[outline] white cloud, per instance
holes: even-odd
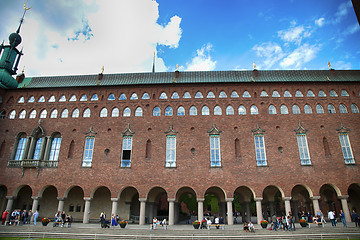
[[[316,20],[315,19],[315,24],[320,27],[322,27],[323,26],[325,22],[325,18],[320,18]]]
[[[310,36],[311,34],[310,32],[305,30],[304,26],[300,25],[302,26],[293,26],[286,30],[282,30],[278,31],[278,36],[284,41],[289,43],[293,43],[300,44],[302,40],[302,38],[306,38]]]
[[[276,43],[271,42],[267,42],[259,45],[255,45],[252,49],[256,52],[257,56],[265,60],[261,61],[264,63],[259,65],[259,69],[264,68],[269,69],[281,59],[284,57],[284,53],[281,47],[281,46]]]
[[[360,29],[359,25],[360,24],[356,23],[355,24],[348,26],[343,33],[345,35],[350,35],[355,33],[359,31]]]
[[[192,62],[185,64],[187,65],[185,69],[185,71],[211,71],[215,69],[217,61],[212,60],[210,53],[211,52],[213,47],[211,43],[207,43],[209,44],[204,45],[199,49],[197,49],[196,54],[191,61]]]
[[[76,10],[78,2],[66,1],[65,7],[62,8],[61,14],[55,13],[56,22],[47,21],[46,14],[33,7],[33,13],[26,16],[24,25],[21,31],[23,42],[20,46],[24,47],[24,55],[21,60],[19,69],[26,65],[26,76],[51,75],[91,74],[100,72],[101,66],[105,66],[105,73],[124,72],[146,72],[152,70],[153,54],[158,44],[172,48],[177,48],[182,34],[180,26],[181,20],[180,16],[172,16],[166,24],[157,23],[159,16],[158,3],[152,0],[110,1],[99,1],[84,0],[83,4],[91,4],[91,8],[84,12]],[[156,71],[166,71],[167,67],[161,56],[156,56]],[[42,5],[51,5],[55,10],[57,2],[42,1]],[[69,17],[72,22],[58,28],[62,21],[68,23]],[[74,38],[76,40],[67,40]]]
[[[350,62],[338,61],[333,64],[331,65],[333,65],[335,69],[342,70],[348,70],[352,69],[352,64]]]
[[[347,0],[347,2],[341,3],[338,8],[337,12],[335,14],[335,21],[336,23],[340,22],[343,18],[344,17],[348,14],[349,9],[353,8],[352,7],[352,5],[351,1]]]
[[[310,61],[315,58],[317,53],[319,52],[320,48],[318,45],[310,45],[306,43],[301,46],[297,48],[280,62],[280,66],[284,68],[290,68],[292,67],[296,69],[300,69],[304,63],[306,63]]]

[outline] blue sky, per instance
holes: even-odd
[[[104,73],[143,72],[151,71],[155,51],[156,53],[156,71],[174,71],[178,63],[180,71],[239,70],[248,70],[253,68],[254,61],[258,70],[279,69],[327,69],[329,60],[334,69],[360,69],[360,29],[350,0],[206,0],[91,0],[53,1],[43,0],[28,0],[27,6],[33,8],[27,12],[21,33],[24,42],[20,45],[25,51],[18,69],[25,68],[25,76],[92,74],[100,72],[103,65],[105,69]],[[0,0],[0,40],[7,40],[9,34],[16,30],[23,11],[23,0]]]

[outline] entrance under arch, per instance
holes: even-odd
[[[7,188],[3,185],[1,185],[0,188],[0,213],[2,214],[6,208],[7,201],[6,197],[7,195]]]
[[[358,212],[360,211],[360,184],[354,184],[356,183],[352,184],[351,184],[348,189],[349,201],[349,210],[352,212],[354,209],[357,213]]]
[[[336,197],[338,197],[337,192],[333,186],[329,184],[324,184],[320,189],[320,201],[319,199],[320,208],[324,214],[330,211],[331,210],[335,211],[336,214],[338,214],[340,209],[341,209],[341,203],[339,199]]]
[[[234,214],[234,224],[253,221],[256,222],[255,217],[256,219],[256,205],[254,199],[254,195],[251,189],[245,186],[241,186],[236,189],[234,193],[234,199],[233,203],[234,207],[233,208],[235,213]]]
[[[40,196],[38,208],[40,218],[45,217],[53,217],[57,211],[58,207],[58,200],[57,198],[58,194],[57,189],[53,186],[47,186],[43,191],[41,196]]]
[[[183,187],[178,190],[176,194],[175,201],[175,221],[173,222],[180,224],[190,224],[196,220],[198,219],[198,207],[197,203],[196,194],[194,190],[192,188],[188,187]]]
[[[82,188],[78,186],[74,186],[67,190],[67,193],[65,197],[66,197],[64,203],[64,211],[65,211],[72,216],[73,221],[82,221],[83,219],[85,203],[84,202],[84,192]]]
[[[133,187],[128,187],[124,189],[123,189],[121,193],[120,192],[120,197],[117,208],[117,213],[120,219],[123,220],[123,219],[128,220],[133,223],[139,223],[140,208],[139,195],[138,190]]]
[[[222,189],[218,187],[211,187],[206,190],[204,197],[203,209],[203,213],[204,217],[208,218],[209,217],[214,223],[213,218],[216,216],[222,217],[222,218],[226,219],[226,204],[225,195]]]
[[[283,197],[282,193],[278,187],[274,186],[268,186],[264,189],[263,194],[262,207],[264,215],[264,219],[265,219],[269,220],[274,214],[277,216],[284,216],[285,214],[285,208],[284,203],[282,197]]]
[[[24,185],[26,186],[21,187],[16,196],[16,198],[14,202],[13,209],[26,210],[31,210],[32,206],[32,197],[31,199],[32,194],[32,190],[29,185]]]
[[[104,186],[100,186],[102,187],[97,188],[93,194],[93,198],[91,201],[90,210],[89,221],[94,222],[99,222],[99,218],[102,211],[106,213],[106,217],[107,219],[111,219],[111,209],[112,205],[111,200],[111,194],[110,190],[106,187]]]
[[[304,185],[296,185],[292,190],[291,194],[292,212],[295,217],[296,220],[298,221],[302,213],[303,212],[307,213],[308,211],[313,212],[312,201],[310,198],[310,196],[309,192]]]
[[[157,220],[161,221],[166,218],[168,222],[169,218],[169,208],[167,192],[162,188],[160,187],[155,187],[149,191],[147,201],[148,199],[146,210],[146,216],[148,216],[147,220],[148,220],[149,224],[152,220],[156,216]]]

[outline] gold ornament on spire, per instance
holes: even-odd
[[[328,68],[331,69],[332,69],[330,62],[328,60]]]
[[[179,65],[177,63],[176,67],[176,71],[179,71]]]
[[[256,69],[256,65],[254,61],[253,63],[253,69],[255,70]]]
[[[104,70],[104,66],[102,66],[101,70],[101,74],[103,74]]]
[[[28,0],[26,0],[25,4],[24,2],[24,7],[25,11],[27,11],[31,9],[33,7],[28,7],[27,9],[26,4]]]

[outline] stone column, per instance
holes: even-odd
[[[204,220],[203,219],[203,204],[204,200],[203,198],[199,198],[198,200],[197,198],[198,206],[198,221]]]
[[[50,137],[46,137],[47,140],[46,143],[44,155],[44,160],[49,160],[50,151],[52,142],[52,138]]]
[[[245,202],[246,210],[246,217],[245,221],[243,218],[243,222],[247,221],[245,222],[250,222],[251,220],[251,215],[250,206],[250,202]]]
[[[288,216],[289,212],[291,212],[291,205],[290,203],[291,197],[284,197],[283,200],[285,203],[285,216]]]
[[[112,203],[112,207],[111,214],[115,216],[117,215],[117,211],[118,203],[119,199],[117,198],[111,198]]]
[[[337,197],[341,200],[342,208],[342,209],[344,213],[346,222],[350,223],[351,221],[351,217],[348,205],[347,200],[349,197],[349,195],[343,195],[339,197]]]
[[[319,202],[320,196],[314,196],[309,198],[313,201],[314,215],[315,217],[320,211]]]
[[[38,205],[40,197],[34,196],[30,197],[33,199],[32,208],[32,213],[36,213],[34,212],[38,209]],[[31,217],[31,222],[33,222],[34,216],[34,214],[32,214]]]
[[[25,146],[25,151],[28,150],[28,152],[26,152],[26,156],[24,151],[24,159],[32,159],[33,157],[36,141],[36,138],[34,137],[28,137],[28,139]],[[30,147],[27,147],[28,146]]]
[[[43,140],[42,141],[40,153],[39,158],[39,160],[44,160],[45,147],[46,147],[48,140],[47,142],[48,138],[49,137],[42,137]]]
[[[255,198],[254,200],[256,201],[256,205],[257,217],[257,223],[260,224],[260,223],[263,219],[262,212],[262,207],[261,200],[262,202],[263,198]]]
[[[10,220],[11,212],[13,207],[13,203],[16,198],[15,196],[6,196],[7,202],[7,204],[6,209],[9,213],[6,218],[6,221],[9,221]]]
[[[90,207],[92,198],[88,197],[84,197],[85,202],[85,206],[83,218],[83,223],[89,223],[90,213]]]
[[[169,205],[169,225],[174,225],[175,207],[174,209],[175,205],[174,207],[175,203],[175,199],[170,199],[169,197],[168,201]]]
[[[227,205],[227,217],[228,219],[227,218],[228,225],[233,225],[233,206],[232,206],[234,198],[228,198],[226,199]]]
[[[144,225],[145,223],[145,216],[146,202],[146,198],[139,198],[140,204],[140,210],[139,225]]]
[[[58,201],[59,201],[58,206],[58,211],[62,212],[63,210],[64,212],[64,202],[66,198],[64,197],[57,197]]]

